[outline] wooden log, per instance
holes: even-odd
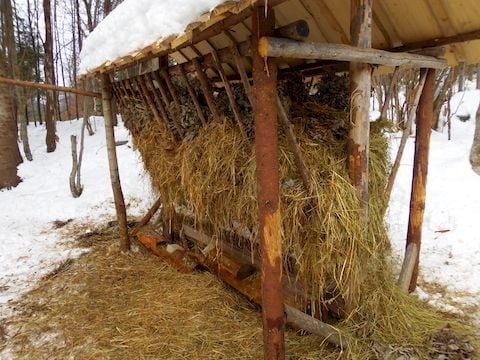
[[[277,37],[282,38],[286,38],[294,40],[305,40],[309,35],[310,31],[308,23],[304,20],[298,20],[294,22],[279,28],[275,29],[274,34]]]
[[[219,58],[213,46],[211,52],[214,59],[215,64],[218,72],[219,73],[223,83],[229,100],[230,106],[234,114],[235,119],[242,135],[245,139],[247,137],[243,123],[242,117],[240,111],[236,102],[235,96],[225,73]]]
[[[391,194],[395,180],[400,164],[407,141],[411,131],[413,122],[421,95],[424,87],[426,76],[425,70],[420,76],[420,80],[416,90],[415,96],[408,116],[407,122],[405,126],[397,153],[394,162],[390,171],[389,177],[387,183],[384,194],[387,201],[390,199]]]
[[[329,60],[357,62],[372,64],[392,66],[418,67],[438,69],[442,69],[448,66],[448,61],[427,56],[407,53],[397,53],[381,50],[341,44],[302,42],[293,40],[270,37],[262,37],[259,43],[259,52],[262,57],[276,57],[298,59]]]
[[[132,230],[131,233],[132,236],[135,236],[141,228],[147,224],[155,214],[158,210],[162,204],[162,201],[160,197],[153,203],[153,204],[147,212],[142,218],[135,226]]]
[[[188,256],[187,252],[177,244],[167,244],[167,241],[163,235],[148,227],[142,227],[137,234],[138,240],[149,250],[168,264],[180,272],[185,273],[191,273],[196,266],[196,263],[192,262]]]
[[[400,288],[406,292],[408,291],[418,256],[418,249],[417,244],[412,243],[407,246],[405,255],[398,281],[397,283]]]
[[[272,33],[275,21],[273,8],[255,7],[252,14],[253,34],[253,42],[252,46],[253,56],[253,88],[256,162],[257,176],[257,196],[259,216],[259,231],[262,253],[262,311],[264,342],[264,353],[265,359],[281,359],[285,357],[284,338],[284,306],[282,286],[282,256],[279,181],[278,125],[276,96],[277,78],[277,67],[271,60],[263,58],[257,51],[258,47],[257,39],[261,37]]]
[[[253,97],[252,88],[244,65],[242,62],[242,58],[236,46],[232,46],[231,49],[232,54],[234,59],[238,74],[239,74],[246,94],[251,106],[253,106]]]
[[[212,94],[207,77],[203,71],[197,58],[192,59],[192,60],[200,85],[208,106],[213,117],[214,121],[220,121],[221,117],[216,107],[215,101]]]
[[[279,118],[284,130],[290,149],[294,156],[294,161],[297,169],[300,174],[304,186],[307,191],[312,191],[311,174],[309,170],[306,165],[301,149],[296,138],[295,134],[293,130],[293,126],[290,121],[287,114],[285,109],[278,95],[276,97]]]
[[[15,79],[8,78],[0,76],[0,83],[2,83],[17,86],[39,89],[61,92],[74,93],[74,94],[92,97],[102,98],[102,93],[93,92],[78,88],[59,86],[53,84],[32,82]]]
[[[355,187],[361,211],[359,220],[364,230],[364,236],[367,236],[368,222],[368,204],[369,200],[368,183],[369,139],[370,127],[369,110],[371,90],[371,67],[367,64],[350,62],[350,117],[351,127],[348,137],[348,157],[347,162],[349,175],[351,183]],[[352,44],[356,47],[371,47],[372,0],[351,0],[351,20],[350,27]],[[345,298],[345,311],[348,315],[355,308],[358,300],[351,294]],[[350,289],[354,289],[357,286],[353,282],[357,280],[351,279]]]
[[[429,69],[427,72],[425,83],[420,99],[417,113],[416,132],[414,163],[412,185],[410,204],[410,211],[407,235],[407,247],[413,243],[417,245],[419,253],[421,247],[422,229],[425,206],[426,187],[428,167],[429,146],[430,142],[431,128],[433,117],[433,101],[435,89],[435,70]],[[419,256],[417,256],[416,262],[410,283],[409,291],[414,291],[417,283],[419,262]]]
[[[346,348],[346,343],[341,334],[339,330],[332,326],[328,324],[318,320],[291,306],[285,304],[285,311],[287,318],[287,323],[299,328],[303,329],[313,334],[316,334],[322,336],[328,342],[341,348]]]
[[[182,65],[179,65],[180,73],[181,78],[183,79],[188,91],[190,97],[195,107],[198,116],[203,126],[207,122],[202,110],[196,94],[188,79],[188,78]]]
[[[130,251],[130,241],[128,232],[126,210],[120,179],[118,168],[118,164],[116,152],[114,130],[113,126],[114,122],[111,103],[112,99],[112,89],[110,79],[108,75],[104,74],[102,76],[102,100],[107,148],[111,183],[114,199],[119,229],[120,245],[120,249],[123,251]]]

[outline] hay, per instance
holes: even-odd
[[[409,343],[421,357],[429,352],[428,335],[450,322],[457,332],[465,334],[472,330],[457,321],[438,312],[398,290],[393,281],[386,258],[389,244],[383,218],[387,204],[382,195],[388,170],[387,141],[378,128],[374,128],[371,134],[369,176],[370,205],[368,229],[363,229],[359,223],[360,211],[354,188],[347,179],[345,139],[328,135],[328,141],[316,139],[307,125],[297,121],[295,129],[306,163],[312,174],[315,191],[311,194],[305,190],[294,167],[293,157],[284,138],[280,138],[281,201],[283,248],[285,267],[291,270],[292,275],[309,289],[313,306],[320,306],[336,299],[357,299],[358,306],[349,317],[338,325],[350,339],[350,349],[356,358],[372,358],[372,344],[403,347]],[[201,129],[196,137],[183,142],[175,148],[169,145],[169,136],[155,122],[141,128],[133,143],[139,149],[154,186],[158,191],[167,207],[184,207],[192,212],[197,226],[204,227],[214,236],[223,238],[226,228],[234,228],[237,223],[251,234],[250,241],[257,238],[257,215],[254,147],[252,140],[244,139],[231,122],[226,120],[222,123],[211,123]],[[332,115],[340,113],[327,109]],[[255,245],[242,243],[246,247]],[[322,132],[327,128],[320,126]]]
[[[93,245],[92,250],[77,260],[70,261],[41,282],[38,288],[30,292],[14,305],[19,314],[8,321],[9,340],[0,347],[10,349],[15,358],[28,359],[182,359],[257,359],[262,357],[263,349],[261,319],[257,307],[219,281],[214,275],[206,272],[197,272],[193,274],[182,274],[167,266],[149,253],[142,251],[123,254],[116,251],[116,228],[111,228],[106,231],[97,231],[95,235],[79,240],[86,245]],[[289,330],[287,334],[287,352],[294,359],[335,358],[325,349],[318,348],[322,340],[315,336],[299,336]]]

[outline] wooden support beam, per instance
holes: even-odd
[[[207,121],[203,113],[201,106],[199,102],[195,91],[191,85],[186,74],[182,65],[179,65],[180,73],[180,75],[184,82],[187,88],[190,97],[195,107],[198,116],[203,126],[204,125],[205,125]]]
[[[369,140],[370,125],[369,112],[371,89],[371,68],[369,64],[350,62],[350,117],[352,126],[348,138],[348,164],[349,174],[352,184],[355,186],[360,203],[363,210],[362,216],[363,225],[366,226],[368,217],[368,174]],[[362,47],[367,48],[371,46],[372,0],[351,0],[351,33],[352,45],[359,48]]]
[[[285,355],[284,340],[284,305],[282,287],[282,256],[279,175],[278,127],[276,93],[277,81],[277,67],[272,61],[264,59],[258,52],[258,41],[261,36],[272,34],[275,21],[273,8],[254,7],[252,16],[253,32],[252,46],[253,56],[253,88],[256,162],[257,176],[257,196],[259,216],[259,231],[262,253],[262,311],[264,342],[264,359],[284,359]]]
[[[225,73],[219,58],[213,46],[211,52],[214,59],[215,65],[224,85],[229,101],[231,108],[238,126],[243,137],[247,139],[247,135],[243,123],[242,117],[240,111],[236,102],[235,96],[233,92],[227,77]]]
[[[425,205],[426,187],[428,167],[428,162],[431,128],[433,117],[433,102],[435,89],[436,75],[434,70],[430,69],[427,72],[425,83],[419,103],[417,113],[415,147],[412,186],[410,204],[410,211],[407,235],[407,249],[410,244],[416,244],[419,254],[421,246],[422,230]],[[416,287],[418,276],[419,258],[418,254],[410,282],[409,291],[414,291]]]
[[[245,92],[250,103],[253,107],[253,97],[251,84],[244,65],[242,61],[242,58],[236,46],[232,46],[231,49],[232,54],[234,58],[235,64],[237,68],[237,72],[239,73],[241,81],[243,85]]]
[[[259,51],[262,57],[276,57],[296,59],[331,60],[357,62],[380,65],[414,67],[441,69],[448,66],[447,60],[439,59],[433,57],[415,54],[390,52],[376,49],[341,44],[300,42],[294,40],[271,37],[263,37],[259,43]]]
[[[114,122],[112,110],[112,88],[109,76],[103,73],[102,78],[102,101],[104,118],[107,149],[110,173],[110,176],[114,199],[119,229],[120,245],[120,249],[123,251],[130,251],[130,241],[128,232],[126,210],[120,179],[118,168],[118,164],[115,141],[114,128]]]
[[[407,121],[405,126],[397,153],[390,172],[385,190],[384,195],[388,202],[390,198],[391,194],[397,173],[400,166],[401,161],[406,144],[411,131],[415,115],[417,111],[418,104],[422,93],[425,82],[426,76],[425,70],[420,76],[419,84],[417,86],[414,99],[409,113]]]
[[[176,108],[177,112],[180,113],[181,111],[181,104],[179,100],[177,91],[175,87],[170,78],[170,75],[166,68],[161,68],[160,73],[166,84]]]
[[[60,86],[55,85],[46,83],[42,83],[32,82],[14,79],[4,77],[0,77],[0,83],[2,83],[16,86],[47,90],[59,92],[64,92],[91,97],[102,98],[102,93],[93,92],[82,89],[70,87]]]
[[[309,170],[306,165],[301,149],[296,138],[295,134],[293,130],[293,126],[289,119],[285,109],[283,105],[279,96],[277,94],[276,98],[279,118],[284,130],[290,149],[294,156],[294,161],[303,183],[306,190],[310,192],[312,189],[311,178],[311,174]]]
[[[135,226],[132,230],[131,233],[132,236],[135,236],[141,228],[147,224],[158,210],[162,204],[162,201],[160,197],[153,203],[153,204],[147,212],[143,217]]]
[[[200,85],[208,106],[210,110],[215,121],[220,121],[221,117],[216,107],[215,101],[212,94],[207,77],[203,71],[197,58],[192,59],[192,60]]]
[[[360,221],[364,230],[364,236],[367,236],[368,222],[368,204],[369,200],[368,183],[369,139],[370,127],[369,110],[371,90],[371,66],[367,64],[350,62],[350,117],[351,127],[348,137],[348,157],[347,161],[349,176],[353,186],[355,187],[361,210]],[[350,28],[352,45],[356,47],[370,48],[371,44],[372,0],[351,0],[351,19]],[[350,296],[345,299],[345,311],[348,315],[355,307],[358,300]],[[355,288],[355,284],[350,284],[352,289]]]
[[[442,37],[410,43],[399,47],[393,48],[392,51],[396,51],[400,52],[409,51],[428,48],[436,47],[471,41],[480,39],[480,30],[477,30],[469,32],[451,36]]]

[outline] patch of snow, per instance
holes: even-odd
[[[93,31],[84,42],[80,57],[81,61],[78,74],[83,74],[103,64],[108,61],[112,61],[148,46],[163,38],[182,33],[187,25],[204,13],[209,11],[226,0],[125,0],[112,11]]]
[[[29,126],[29,139],[34,160],[30,162],[26,161],[19,166],[19,176],[24,180],[14,189],[0,191],[0,256],[0,319],[8,313],[8,301],[15,298],[28,289],[41,277],[54,269],[57,264],[68,258],[78,256],[83,251],[58,244],[62,239],[61,230],[55,230],[52,222],[56,220],[64,221],[74,219],[72,224],[91,221],[92,226],[100,222],[105,222],[105,218],[115,219],[115,212],[108,168],[103,118],[92,118],[96,133],[92,136],[85,135],[85,149],[82,167],[82,183],[84,187],[82,195],[76,199],[71,196],[69,185],[69,176],[71,168],[70,135],[76,134],[79,143],[81,121],[57,122],[57,133],[59,141],[55,152],[47,154],[45,143],[45,128]],[[121,180],[129,215],[139,215],[149,206],[152,197],[149,179],[144,173],[143,166],[137,152],[133,151],[130,143],[117,147]],[[117,138],[129,139],[128,131],[121,125],[115,128]]]
[[[469,114],[471,119],[463,123],[453,114],[452,119],[452,137],[449,142],[446,127],[443,133],[432,131],[427,187],[426,204],[420,259],[420,275],[424,280],[441,284],[454,293],[462,293],[461,302],[466,305],[480,305],[480,190],[480,177],[472,171],[469,161],[469,154],[472,143],[475,124],[475,115],[480,99],[480,91],[471,90],[455,94],[451,101],[452,112],[456,110],[458,114]],[[413,164],[414,140],[412,136],[408,141],[392,194],[387,218],[394,255],[401,258],[404,254],[408,219]],[[395,157],[401,135],[396,133],[391,139],[391,158]],[[442,299],[440,294],[432,294],[428,300],[439,307]],[[442,308],[451,310],[447,304],[443,303]]]

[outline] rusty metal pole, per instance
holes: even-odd
[[[362,209],[362,219],[366,225],[368,217],[368,174],[369,132],[370,128],[369,121],[369,111],[371,88],[371,66],[368,64],[351,62],[350,65],[350,115],[352,126],[349,134],[348,145],[348,166],[350,179],[357,190],[358,195]],[[373,0],[351,0],[351,44],[354,46],[367,48],[371,47],[371,42],[372,4]]]
[[[416,127],[414,162],[409,219],[407,235],[407,250],[410,244],[415,244],[417,248],[418,252],[414,269],[410,282],[409,291],[414,291],[417,283],[419,266],[419,255],[421,242],[423,221],[425,206],[426,188],[431,129],[431,125],[433,122],[433,105],[436,77],[436,73],[434,69],[423,70],[427,71],[427,75],[421,97],[418,105]]]
[[[122,251],[130,251],[130,241],[128,232],[126,210],[119,174],[114,132],[113,124],[114,122],[112,108],[112,85],[109,76],[106,74],[102,74],[102,100],[105,128],[107,148],[111,182],[114,198],[120,235],[120,247]]]
[[[255,141],[257,176],[257,196],[259,212],[259,230],[262,252],[262,312],[264,343],[264,359],[284,359],[285,355],[284,346],[284,306],[282,288],[282,253],[279,185],[279,158],[278,143],[277,96],[277,69],[275,64],[269,60],[261,57],[258,52],[258,38],[273,33],[275,23],[273,9],[261,6],[254,8],[252,16],[253,30],[252,43],[253,65],[253,101],[255,132]]]

